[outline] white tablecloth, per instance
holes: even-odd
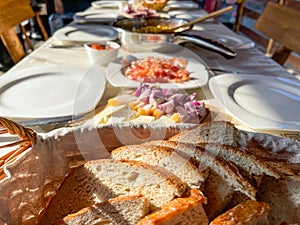
[[[267,57],[255,47],[236,49],[238,55],[233,59],[226,59],[219,54],[192,44],[186,44],[185,47],[189,49],[201,57],[203,61],[207,64],[209,68],[221,71],[235,73],[244,73],[256,75],[257,74],[261,74],[273,76],[281,76],[293,79],[294,77],[290,74],[282,67]],[[81,69],[88,70],[91,66],[86,53],[84,47],[63,48],[49,48],[49,44],[55,41],[55,37],[50,37],[45,43],[31,53],[2,76],[13,76],[14,72],[25,68],[29,68],[35,66],[64,66]],[[230,36],[238,38],[239,36],[220,23],[217,23],[213,21],[208,21],[195,25],[193,29],[201,36],[213,39],[219,39],[223,36]],[[227,119],[231,121],[241,128],[251,130],[250,128],[243,125],[233,119],[227,114],[226,110],[219,105],[215,100],[207,85],[199,92],[203,94],[202,98],[212,107],[219,111],[217,118],[223,119]],[[109,84],[107,83],[105,92],[100,104],[105,104],[106,100],[119,92],[119,89],[114,88]],[[290,132],[267,131],[275,134],[284,135]],[[57,128],[56,126],[50,127],[48,125],[46,131]],[[213,76],[221,73],[219,72],[215,74],[210,74]],[[45,128],[38,130],[42,132]]]

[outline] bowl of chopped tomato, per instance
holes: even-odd
[[[117,56],[118,54],[118,50],[120,46],[118,43],[110,41],[104,41],[102,42],[93,42],[85,44],[85,48],[89,59],[92,64],[96,63],[103,66],[107,66],[109,62],[113,61]]]

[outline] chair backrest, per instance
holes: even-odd
[[[276,3],[272,2],[268,2],[265,9],[259,17],[254,26],[254,28],[271,38],[277,42],[281,44],[280,48],[275,51],[272,58],[279,63],[282,64],[286,61],[290,53],[293,51],[300,53],[300,11],[290,7]]]
[[[35,17],[39,26],[40,27],[44,37],[46,40],[48,37],[47,33],[42,23],[38,14],[34,12],[30,4],[30,0],[0,0],[0,35],[2,40],[4,44],[11,56],[14,62],[17,62],[23,58],[26,54],[22,44],[19,38],[14,30],[15,27],[19,25],[24,21],[31,18]]]

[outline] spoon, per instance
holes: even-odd
[[[189,22],[173,28],[167,29],[162,30],[162,32],[167,33],[171,33],[181,28],[193,25],[197,23],[205,21],[205,20],[219,16],[234,9],[234,6],[232,5],[225,8],[215,11],[204,16],[196,19],[194,20],[189,21]]]
[[[123,56],[121,60],[123,62],[121,63],[128,64],[129,64],[137,60],[138,60],[138,58],[132,55],[125,55],[127,56]]]

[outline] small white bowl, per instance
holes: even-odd
[[[84,45],[85,48],[89,59],[91,63],[92,64],[96,63],[102,66],[106,66],[117,57],[118,53],[118,48],[119,50],[120,46],[118,43],[110,41],[103,41],[101,42],[91,42]],[[100,49],[101,46],[104,49]],[[97,46],[98,48],[95,47]]]

